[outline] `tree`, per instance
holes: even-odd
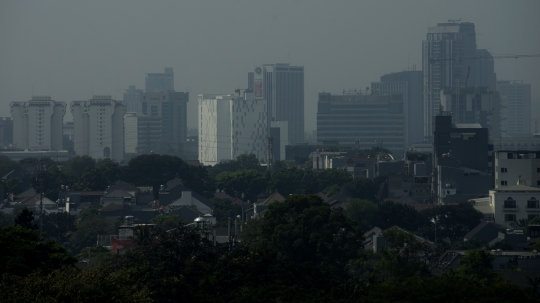
[[[385,201],[385,202],[378,204],[379,212],[379,217],[375,225],[379,227],[384,230],[393,226],[398,226],[405,229],[410,231],[414,231],[420,226],[426,224],[426,218],[419,216],[418,212],[410,205],[403,204],[392,201]]]
[[[242,214],[242,206],[234,204],[228,199],[212,198],[213,204],[213,214],[216,218],[218,225],[227,226],[227,218],[234,218],[237,216]]]
[[[17,162],[12,160],[8,157],[3,155],[0,155],[0,178],[4,177],[4,175],[5,175],[13,170],[21,170],[21,165]]]
[[[56,239],[60,243],[64,243],[68,241],[71,234],[73,232],[76,230],[75,221],[76,221],[76,217],[65,212],[60,212],[56,213],[53,213],[43,217],[43,232],[45,232],[47,237]]]
[[[317,192],[318,186],[317,176],[311,171],[306,171],[293,167],[291,168],[287,168],[274,172],[271,177],[269,183],[269,187],[277,191],[284,196],[287,196],[293,194],[313,194]]]
[[[366,200],[355,199],[351,199],[350,203],[347,206],[346,213],[349,218],[357,223],[361,230],[366,231],[374,227],[377,222],[379,216],[378,212],[379,210],[378,206],[374,203],[370,201]]]
[[[121,171],[119,165],[113,162],[109,159],[105,159],[107,160],[102,160],[97,164],[95,168],[89,169],[85,171],[82,177],[73,187],[77,190],[89,191],[96,190],[104,190],[108,187],[115,184],[120,178]]]
[[[264,172],[264,167],[261,166],[255,154],[241,154],[234,160],[226,162],[219,163],[208,169],[208,173],[212,178],[216,178],[220,174],[224,172],[234,172],[242,170],[255,170],[260,172]]]
[[[334,169],[326,169],[319,171],[317,176],[318,184],[318,189],[321,190],[333,185],[337,185],[340,189],[346,184],[353,181],[352,175],[346,171]]]
[[[448,269],[443,273],[443,276],[449,278],[456,278],[468,281],[470,283],[484,286],[491,285],[502,280],[499,274],[493,271],[493,267],[492,263],[495,257],[491,253],[483,249],[473,249],[467,251],[463,257],[459,261],[460,265],[456,270]]]
[[[95,167],[96,161],[92,158],[90,156],[84,155],[82,156],[77,156],[72,158],[68,160],[64,163],[64,167],[65,171],[70,173],[79,178],[83,176],[84,172],[91,169]]]
[[[414,235],[403,231],[395,227],[385,230],[382,234],[388,244],[387,249],[383,249],[381,253],[381,258],[375,267],[381,276],[383,280],[391,280],[393,281],[415,276],[418,277],[425,277],[429,276],[429,271],[427,263],[435,251],[428,245],[417,240]]]
[[[243,170],[232,173],[222,173],[218,176],[216,181],[218,189],[225,191],[228,195],[243,199],[242,194],[245,194],[245,199],[256,202],[258,193],[259,194],[266,189],[268,183],[264,175],[255,170]]]
[[[72,233],[69,243],[70,249],[73,254],[78,254],[83,248],[95,246],[98,235],[110,235],[114,233],[114,227],[113,223],[96,213],[96,208],[88,208],[83,211],[76,225],[76,231]]]
[[[441,205],[425,210],[420,213],[424,217],[428,219],[424,221],[424,225],[433,226],[432,222],[436,220],[437,228],[437,237],[442,239],[443,238],[448,237],[452,240],[458,239],[462,239],[468,232],[481,223],[482,214],[475,209],[470,203],[462,203],[455,205]],[[434,239],[431,236],[430,239]]]
[[[23,183],[20,179],[16,178],[11,178],[4,183],[5,187],[7,193],[12,193],[15,195],[19,194],[20,193],[24,191]]]
[[[179,216],[177,215],[167,214],[169,215],[162,215],[152,218],[150,221],[151,224],[156,224],[156,229],[167,231],[177,227],[178,225],[182,223],[182,222]]]
[[[12,214],[8,214],[0,211],[0,228],[2,228],[6,226],[14,225],[14,217]]]
[[[386,180],[385,176],[372,179],[370,178],[356,178],[349,182],[345,185],[347,189],[352,195],[353,198],[363,199],[373,201],[377,201],[377,196],[382,185]]]
[[[260,252],[271,250],[276,252],[279,259],[289,262],[293,262],[301,264],[307,262],[318,266],[322,265],[329,268],[336,268],[340,273],[349,260],[357,256],[361,247],[361,241],[362,235],[356,224],[339,212],[332,212],[329,206],[316,196],[304,196],[294,195],[287,198],[284,202],[271,204],[262,218],[249,220],[242,235],[242,245],[251,251]]]
[[[26,207],[25,207],[17,217],[16,217],[14,222],[16,226],[20,226],[20,227],[33,230],[37,230],[39,228],[38,227],[34,221],[33,211],[29,211]]]
[[[2,257],[0,260],[0,273],[22,276],[27,275],[35,270],[41,270],[48,272],[63,266],[72,265],[76,260],[68,254],[64,247],[60,246],[53,240],[43,241],[43,236],[37,234],[35,230],[24,228],[20,226],[8,226],[0,229],[0,254]]]

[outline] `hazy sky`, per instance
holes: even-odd
[[[190,92],[189,127],[196,127],[196,95],[202,93],[232,93],[235,88],[247,88],[247,73],[257,64],[282,62],[305,66],[305,88],[306,130],[315,129],[317,93],[323,91],[339,93],[344,89],[364,89],[383,74],[401,71],[414,64],[421,70],[421,44],[429,27],[453,18],[475,23],[478,48],[486,48],[494,54],[540,54],[540,1],[497,1],[493,0],[477,1],[359,1],[256,1],[252,0],[238,1],[113,1],[16,1],[0,0],[0,116],[9,116],[9,101],[28,101],[33,95],[50,95],[55,101],[89,100],[92,94],[111,95],[119,100],[130,83],[144,89],[145,72],[162,72],[167,65],[174,68],[176,90]],[[540,102],[540,58],[498,59],[495,64],[498,79],[518,79],[532,84],[533,101]],[[534,104],[539,116],[540,106]]]

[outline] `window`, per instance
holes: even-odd
[[[538,168],[537,169],[537,173],[540,173],[540,167]]]
[[[501,173],[506,173],[507,172],[507,168],[502,167],[500,170],[501,170]]]
[[[531,199],[527,201],[527,208],[540,208],[539,202],[536,198],[532,197]]]
[[[505,214],[504,218],[505,222],[515,222],[516,220],[516,215],[514,214]]]
[[[501,186],[505,186],[509,183],[507,181],[501,180]]]
[[[511,197],[507,198],[504,202],[504,208],[517,208],[517,204],[515,200]]]
[[[538,181],[537,182],[537,186],[540,186],[540,180]]]

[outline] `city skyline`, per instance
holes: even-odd
[[[414,1],[406,3],[343,3],[339,5],[321,2],[299,3],[278,2],[255,4],[198,4],[190,3],[159,5],[116,1],[105,4],[81,4],[61,2],[55,4],[7,2],[0,3],[0,38],[5,42],[0,48],[0,62],[4,67],[0,73],[0,108],[1,116],[9,116],[9,102],[30,100],[33,95],[47,95],[64,102],[89,99],[94,95],[110,95],[119,101],[129,85],[144,88],[146,73],[162,72],[165,66],[175,69],[175,90],[191,93],[188,112],[196,113],[196,95],[202,93],[231,93],[238,88],[246,88],[245,72],[259,64],[284,62],[305,67],[305,130],[315,130],[317,96],[319,92],[339,93],[344,89],[363,89],[383,75],[421,66],[421,45],[428,28],[452,18],[475,24],[478,48],[487,49],[494,55],[515,54],[536,54],[540,48],[540,41],[526,38],[536,36],[535,31],[540,32],[540,22],[533,13],[540,9],[538,1],[522,1],[519,6],[500,1],[437,3]],[[521,80],[532,85],[533,112],[538,114],[540,97],[540,70],[536,68],[539,58],[495,59],[496,80]],[[223,24],[217,16],[228,13],[242,16],[242,20]],[[130,17],[147,15],[164,20],[154,25]],[[207,16],[216,16],[204,25],[197,22],[201,9]],[[188,118],[188,127],[196,127],[197,120],[192,113]],[[245,41],[257,47],[239,47]],[[71,120],[71,114],[66,114],[65,121]]]

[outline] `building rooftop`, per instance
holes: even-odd
[[[533,187],[519,184],[519,185],[502,186],[498,188],[494,189],[492,189],[492,191],[503,192],[540,192],[540,188]]]

